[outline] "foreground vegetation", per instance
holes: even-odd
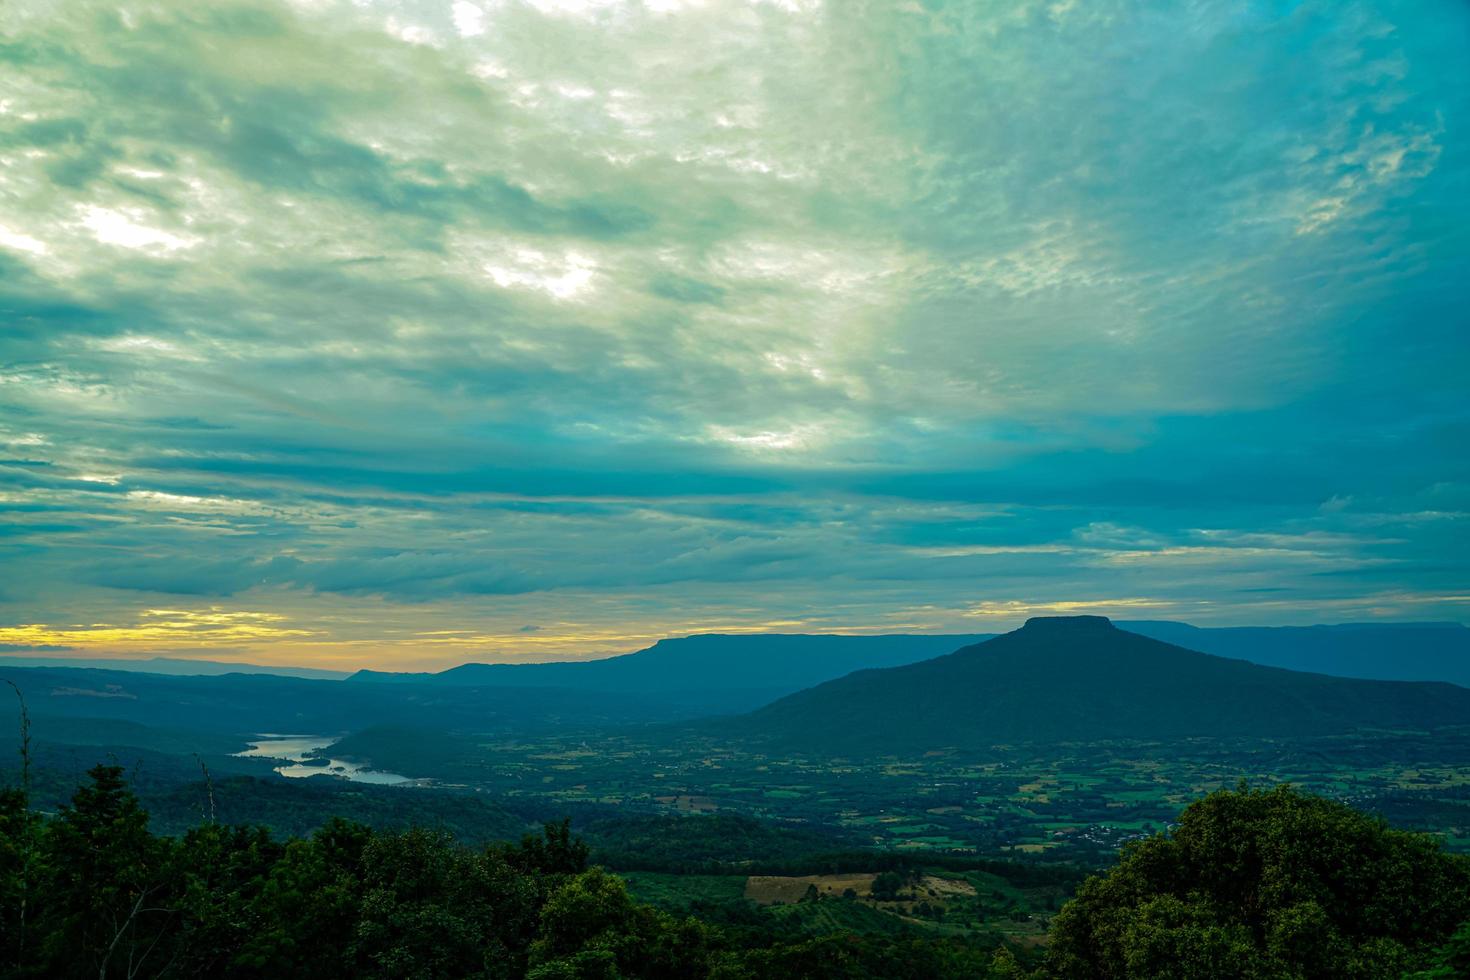
[[[1089,879],[1053,923],[1049,963],[1056,975],[1079,978],[1186,977],[1393,977],[1434,964],[1459,977],[1470,964],[1462,954],[1470,933],[1470,859],[1448,854],[1429,836],[1396,831],[1343,805],[1281,787],[1271,791],[1217,792],[1185,809],[1175,830],[1127,847],[1119,864],[1108,875]],[[1457,928],[1460,953],[1435,951]]]
[[[634,902],[621,878],[587,865],[588,848],[563,825],[549,825],[540,837],[474,849],[455,844],[447,834],[418,829],[387,833],[335,819],[306,839],[275,840],[267,830],[205,823],[178,837],[156,836],[118,766],[97,766],[66,807],[50,818],[34,814],[20,789],[0,796],[0,952],[7,975],[26,977],[510,977],[559,978],[934,977],[987,976],[996,955],[994,945],[961,938],[940,941],[899,933],[815,937],[756,919],[719,925]]]
[[[624,978],[1105,977],[1454,977],[1470,968],[1470,863],[1422,835],[1400,832],[1337,803],[1289,790],[1216,792],[1187,809],[1175,831],[1130,847],[1110,873],[1088,880],[1056,918],[1045,948],[1026,948],[979,935],[910,928],[907,919],[943,914],[944,897],[970,895],[978,878],[959,873],[920,876],[891,863],[878,873],[814,874],[804,890],[760,906],[705,875],[709,895],[695,901],[640,904],[622,879],[588,863],[589,849],[563,822],[515,845],[461,846],[444,833],[415,829],[388,833],[336,819],[306,838],[275,840],[267,829],[204,823],[177,837],[155,835],[118,766],[97,766],[67,804],[50,817],[34,812],[23,788],[0,793],[0,970],[17,977],[141,977]],[[784,894],[792,882],[752,877],[748,888]],[[644,894],[679,876],[649,873],[634,883]]]

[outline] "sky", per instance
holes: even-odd
[[[157,654],[348,668],[435,669],[462,662],[597,657],[691,632],[994,632],[1039,614],[1082,612],[1213,625],[1470,619],[1470,11],[1461,0],[1157,3],[1134,0],[494,0],[8,1],[0,5],[0,650],[96,656]]]

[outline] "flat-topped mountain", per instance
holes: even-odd
[[[1115,739],[1325,735],[1369,728],[1422,730],[1470,723],[1470,690],[1445,683],[1359,680],[1290,671],[1196,652],[1119,629],[1103,616],[1034,618],[1019,630],[932,660],[891,669],[862,671],[794,694],[724,725],[748,738],[764,738],[785,749],[842,755],[906,754],[944,748],[981,749],[994,744],[1082,742]]]
[[[360,671],[349,679],[355,682],[407,683],[469,687],[536,687],[664,697],[713,710],[745,711],[785,695],[858,670],[891,667],[927,660],[986,639],[992,635],[900,635],[705,634],[659,641],[653,646],[634,653],[596,660],[519,664],[470,663],[438,673],[418,674]]]

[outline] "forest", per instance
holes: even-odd
[[[1085,880],[1039,944],[1016,945],[992,938],[861,928],[862,916],[823,920],[856,924],[816,935],[745,902],[697,903],[681,913],[636,901],[624,880],[589,861],[589,846],[562,821],[515,842],[468,847],[444,832],[415,828],[385,831],[337,818],[305,837],[276,838],[268,829],[205,821],[177,836],[155,834],[121,767],[99,764],[54,814],[33,810],[25,782],[0,793],[0,949],[7,975],[18,977],[197,977],[534,978],[538,980],[833,978],[1391,977],[1452,978],[1470,971],[1470,858],[1449,853],[1431,836],[1392,829],[1381,819],[1291,788],[1219,790],[1187,807],[1172,830],[1125,847],[1117,863]],[[890,860],[874,887],[896,896],[914,885],[913,872]],[[812,888],[800,902],[857,907],[852,897],[824,896]]]

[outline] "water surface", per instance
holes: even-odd
[[[275,767],[274,771],[289,778],[330,775],[362,783],[381,785],[396,785],[413,782],[411,778],[394,773],[370,769],[356,762],[334,758],[327,754],[325,766],[321,764],[321,757],[313,754],[330,747],[340,740],[337,736],[293,735],[262,733],[247,743],[248,749],[234,754],[240,757],[251,757],[278,760],[284,764]]]

